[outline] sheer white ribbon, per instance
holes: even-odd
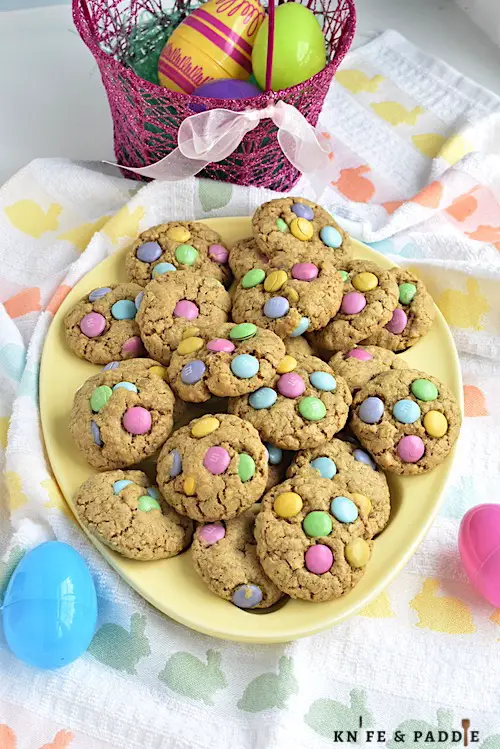
[[[265,118],[270,118],[278,128],[277,139],[283,154],[294,167],[307,177],[318,198],[332,178],[326,142],[295,107],[281,100],[264,108],[235,112],[221,108],[205,111],[185,119],[180,126],[178,136],[178,147],[163,159],[146,167],[136,168],[113,164],[142,176],[155,179],[173,181],[193,176],[206,167],[209,163],[222,161],[234,151],[248,132],[252,130]]]

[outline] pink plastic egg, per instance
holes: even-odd
[[[500,505],[490,504],[482,504],[473,508],[466,513],[462,520],[459,533],[458,544],[462,563],[471,583],[482,596],[496,607],[500,607]]]

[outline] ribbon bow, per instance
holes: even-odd
[[[141,168],[112,164],[142,176],[155,179],[174,181],[193,176],[205,168],[209,163],[222,161],[236,149],[246,134],[252,130],[265,118],[270,118],[278,128],[277,137],[281,150],[290,163],[308,178],[317,196],[321,195],[331,178],[326,143],[295,107],[282,101],[278,101],[262,109],[250,109],[240,112],[234,112],[223,108],[208,110],[187,118],[181,123],[178,134],[178,147],[158,162]]]

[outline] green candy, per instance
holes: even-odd
[[[323,402],[319,399],[315,397],[310,396],[308,397],[302,398],[298,405],[298,409],[301,415],[306,419],[310,421],[318,421],[324,418],[326,414],[326,408]]]
[[[180,244],[175,251],[175,257],[178,262],[184,265],[192,266],[195,263],[199,255],[198,251],[192,246],[187,244]]]
[[[96,413],[100,411],[107,403],[111,397],[113,392],[111,388],[105,385],[96,388],[92,393],[90,400],[90,405],[93,412]]]
[[[426,379],[417,379],[411,383],[411,392],[418,400],[426,402],[435,400],[438,396],[438,390],[433,383]]]
[[[148,512],[154,509],[162,510],[161,509],[160,505],[157,500],[152,497],[148,495],[145,495],[138,498],[138,509],[145,512]]]
[[[344,283],[348,280],[349,276],[347,272],[344,270],[340,270],[339,272],[341,276]]]
[[[238,472],[239,477],[242,482],[246,482],[254,476],[255,472],[255,463],[252,457],[244,452],[239,455]]]
[[[276,221],[276,225],[279,231],[285,233],[289,231],[289,227],[288,226],[284,220],[280,218],[279,217]]]
[[[312,511],[305,516],[303,523],[303,528],[306,534],[310,537],[322,537],[327,536],[331,533],[333,524],[330,516],[326,512],[320,511]]]
[[[265,271],[261,269],[252,269],[245,274],[241,281],[241,284],[244,289],[248,289],[256,286],[261,283],[265,278]]]
[[[255,336],[257,332],[257,326],[251,323],[241,323],[232,328],[229,335],[231,339],[236,340],[245,340],[251,338]]]
[[[399,302],[402,304],[407,305],[411,303],[414,298],[416,294],[417,290],[415,285],[411,283],[404,283],[399,286]]]

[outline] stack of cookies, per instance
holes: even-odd
[[[94,289],[66,315],[67,343],[78,356],[105,367],[77,390],[71,416],[71,435],[91,466],[100,471],[81,486],[74,501],[81,522],[104,543],[129,558],[149,560],[171,557],[192,545],[191,559],[201,578],[214,593],[243,609],[270,607],[285,596],[311,601],[328,601],[354,588],[369,564],[374,537],[383,530],[390,518],[390,494],[384,471],[413,475],[430,470],[446,458],[458,436],[461,414],[452,393],[433,376],[411,369],[399,355],[423,337],[433,325],[434,305],[422,282],[401,268],[384,269],[372,262],[354,258],[350,239],[323,208],[303,198],[286,197],[262,205],[253,216],[253,236],[226,248],[217,232],[198,222],[172,222],[143,232],[128,253],[125,266],[129,282]]]

